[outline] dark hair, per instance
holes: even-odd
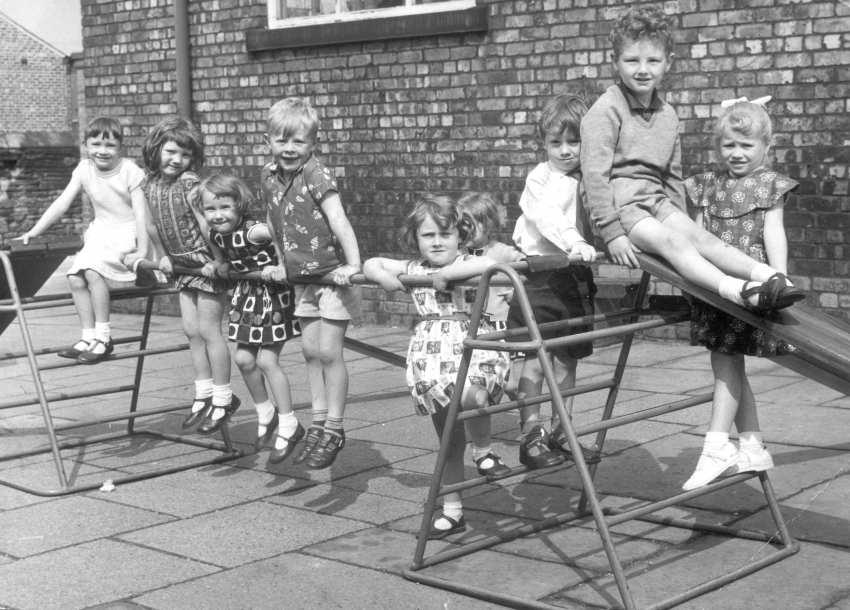
[[[161,150],[166,143],[173,141],[181,147],[192,152],[192,161],[188,170],[198,170],[203,166],[204,158],[204,152],[203,137],[199,129],[191,121],[175,116],[164,119],[153,127],[145,139],[142,152],[144,165],[153,174],[159,173],[161,161]]]
[[[580,140],[580,122],[588,110],[586,102],[578,96],[562,94],[551,99],[543,108],[538,126],[539,137],[544,141],[548,133],[562,134],[566,130],[569,137]]]
[[[415,201],[413,209],[405,218],[400,237],[402,244],[409,249],[414,251],[418,249],[417,231],[427,218],[431,218],[440,229],[445,230],[457,227],[461,244],[466,241],[470,233],[469,219],[462,212],[456,203],[450,197],[427,194],[423,194]]]
[[[618,57],[626,43],[647,39],[659,42],[664,48],[667,56],[673,52],[672,21],[660,8],[652,6],[630,8],[617,19],[609,35],[609,39],[613,47],[614,60]]]
[[[463,217],[469,216],[469,233],[464,241],[472,241],[477,235],[478,226],[483,234],[490,237],[502,228],[502,221],[498,205],[490,193],[482,192],[471,192],[461,197],[457,204]]]
[[[198,191],[199,196],[206,192],[212,194],[215,198],[224,197],[228,197],[232,198],[238,211],[243,215],[248,208],[253,197],[250,189],[243,180],[233,174],[217,173],[207,177],[199,184]]]
[[[119,142],[123,142],[123,133],[121,124],[115,119],[107,117],[97,117],[88,123],[85,130],[83,140],[84,142],[90,138],[104,135],[115,139]]]

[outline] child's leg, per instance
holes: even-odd
[[[739,445],[739,459],[737,465],[738,471],[763,471],[773,468],[774,464],[771,456],[764,446],[757,414],[755,399],[747,377],[744,375],[740,405],[735,420],[735,424],[738,431]]]
[[[701,255],[719,269],[727,274],[741,279],[765,282],[777,271],[766,264],[759,263],[739,249],[728,244],[688,218],[684,213],[670,215],[666,218],[663,224],[672,230],[685,236]]]
[[[319,343],[321,339],[322,329],[321,318],[301,318],[301,329],[302,353],[306,366],[311,397],[312,423],[323,428],[328,415],[328,402],[323,364],[319,355]]]
[[[539,403],[521,408],[521,430],[523,437],[520,444],[519,455],[519,460],[522,464],[531,469],[537,469],[556,465],[564,461],[563,456],[556,453],[549,448],[549,435],[540,421],[541,404]],[[528,398],[540,395],[543,391],[544,382],[542,369],[536,355],[526,359],[518,386],[518,396]]]
[[[729,431],[737,412],[740,401],[745,372],[743,354],[727,354],[711,351],[711,363],[715,378],[711,418],[700,458],[693,474],[683,485],[683,490],[691,490],[708,484],[736,464],[738,457],[738,451],[729,439]]]
[[[464,420],[465,430],[472,444],[472,458],[476,465],[479,474],[492,478],[500,477],[509,474],[510,470],[497,454],[493,452],[491,445],[492,436],[491,423],[491,417],[487,415]],[[489,397],[486,389],[478,385],[467,383],[464,388],[461,406],[464,410],[468,410],[486,407],[489,403]]]
[[[87,362],[97,362],[112,352],[110,321],[110,295],[107,283],[100,274],[88,268],[85,272],[85,281],[88,288],[94,319],[95,337],[96,341],[90,346],[86,356],[81,359]]]
[[[275,414],[275,408],[269,397],[261,369],[258,365],[258,358],[261,348],[255,345],[238,344],[234,356],[234,360],[239,369],[257,412],[258,424],[258,439],[262,439],[267,434],[269,425],[272,424]],[[261,447],[264,442],[258,442]]]
[[[266,380],[277,405],[276,411],[273,415],[277,428],[277,433],[274,444],[274,449],[269,458],[270,462],[277,463],[286,459],[293,451],[296,445],[305,434],[304,428],[299,423],[292,409],[291,392],[288,377],[279,364],[279,355],[283,344],[276,344],[260,348],[257,362]],[[273,432],[273,428],[270,424],[268,431],[269,435]]]
[[[521,368],[520,377],[517,383],[517,398],[527,398],[539,395],[542,391],[543,375],[539,362],[535,353],[525,359]],[[521,432],[524,434],[539,423],[541,407],[540,404],[536,404],[523,407],[520,410],[520,416]]]
[[[59,350],[58,355],[63,357],[76,359],[82,352],[88,349],[95,336],[95,322],[94,311],[88,286],[82,273],[67,276],[72,299],[82,328],[81,337],[70,349]]]
[[[462,510],[462,501],[460,492],[452,492],[443,496],[443,508],[442,513],[436,513],[432,523],[428,539],[439,539],[451,534],[463,532],[466,528]],[[450,485],[464,481],[463,457],[466,443],[463,426],[457,421],[451,435],[442,481],[443,485]],[[432,416],[432,420],[439,439],[441,438],[447,412],[445,410]]]
[[[225,306],[226,295],[198,292],[196,301],[198,320],[198,332],[203,343],[213,380],[212,408],[199,429],[201,433],[210,433],[216,431],[223,420],[239,407],[239,400],[232,395],[231,381],[231,358],[227,343],[221,331],[222,320]]]
[[[327,402],[328,413],[321,439],[306,459],[308,467],[315,469],[326,468],[332,464],[338,452],[344,447],[345,439],[343,424],[344,411],[348,388],[348,374],[343,355],[343,342],[348,322],[347,320],[333,320],[324,318],[314,319],[307,324],[307,329],[302,322],[302,350],[307,361],[320,363],[324,388],[324,395]],[[314,382],[314,375],[310,375],[310,382]],[[318,393],[314,389],[313,396]]]
[[[195,375],[194,381],[195,391],[190,413],[183,422],[183,428],[189,428],[201,422],[211,402],[213,391],[213,380],[205,345],[200,334],[197,305],[197,292],[189,290],[181,290],[178,296],[183,330],[189,342],[189,349]]]

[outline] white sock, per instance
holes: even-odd
[[[213,385],[212,392],[212,404],[214,408],[210,418],[215,421],[225,416],[226,412],[224,408],[230,404],[232,400],[232,392],[231,383],[220,385]]]
[[[750,273],[750,279],[755,281],[764,282],[766,281],[776,273],[776,270],[764,263],[756,263]]]
[[[704,449],[705,452],[716,452],[729,443],[729,433],[710,431],[705,434]]]
[[[96,322],[94,332],[95,330],[95,338],[105,343],[109,341],[111,336],[111,330],[109,322]]]
[[[213,379],[207,379],[195,380],[195,395],[192,407],[192,412],[200,411],[204,407],[205,399],[211,397],[213,392]]]
[[[462,502],[459,501],[455,502],[448,501],[444,501],[443,508],[443,513],[444,515],[453,519],[456,521],[462,517],[463,513],[462,506]]]
[[[298,421],[294,413],[290,411],[289,413],[281,414],[279,416],[279,422],[278,433],[275,444],[275,449],[279,450],[283,449],[288,445],[288,441],[296,432],[298,425]]]
[[[477,461],[478,459],[482,458],[491,453],[492,449],[490,445],[483,448],[479,448],[474,446],[472,448],[472,454],[473,460]]]
[[[273,403],[267,399],[266,401],[254,404],[257,415],[259,425],[264,428],[270,423],[273,418],[276,409]],[[259,434],[263,434],[266,430],[262,430]]]
[[[90,343],[96,337],[96,333],[94,328],[83,328],[81,332],[81,340]]]
[[[763,447],[762,436],[760,431],[748,431],[739,433],[738,437],[740,448],[748,448],[759,449]]]
[[[717,292],[724,298],[733,302],[741,305],[745,304],[741,296],[741,292],[745,284],[744,280],[726,275],[719,281]]]

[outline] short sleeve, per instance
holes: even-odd
[[[713,190],[712,186],[713,182],[711,174],[701,174],[689,177],[684,181],[684,185],[688,210],[689,209],[703,208],[708,207],[710,200],[710,195]]]
[[[128,192],[131,192],[142,187],[145,180],[145,173],[136,163],[128,159],[124,159],[126,181]]]
[[[337,184],[332,172],[329,168],[316,161],[307,165],[303,177],[307,188],[313,198],[316,202],[320,202],[330,192],[338,192]]]

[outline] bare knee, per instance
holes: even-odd
[[[248,373],[254,370],[257,365],[257,359],[252,351],[245,349],[237,349],[234,355],[234,360],[237,366],[242,373]]]
[[[82,275],[79,274],[67,275],[70,291],[78,291],[87,290],[88,285],[85,279]]]

